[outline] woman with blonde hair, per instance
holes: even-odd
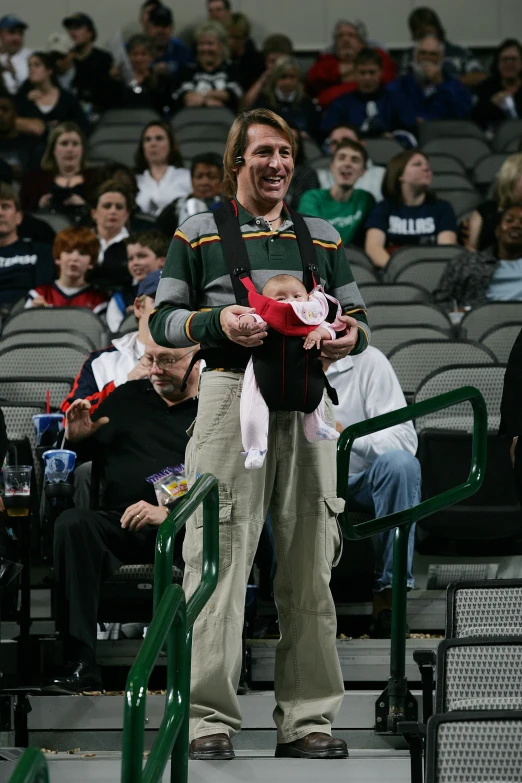
[[[240,83],[240,76],[230,60],[229,42],[227,30],[219,22],[207,21],[198,27],[195,34],[196,52],[196,62],[187,65],[179,72],[178,87],[173,96],[174,108],[206,106],[221,107],[226,106],[235,112],[243,93]]]
[[[319,138],[319,129],[321,118],[320,109],[312,100],[305,95],[303,77],[299,64],[295,58],[288,56],[280,58],[266,77],[264,87],[254,108],[264,108],[269,109],[280,115],[291,125],[297,127],[300,133],[315,138]]]
[[[42,158],[40,170],[29,172],[23,180],[20,195],[22,211],[34,211],[38,209],[53,210],[64,213],[75,222],[83,222],[88,214],[86,206],[95,177],[95,169],[86,169],[86,140],[79,126],[73,122],[64,122],[57,126],[50,134],[46,149]]]
[[[494,188],[490,199],[486,200],[475,209],[470,216],[468,240],[466,246],[470,251],[482,250],[496,243],[496,228],[505,209],[511,205],[522,204],[522,153],[516,153],[506,159],[499,170]]]

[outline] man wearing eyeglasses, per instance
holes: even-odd
[[[103,492],[97,510],[76,508],[63,512],[56,521],[54,535],[54,562],[60,606],[59,623],[64,639],[64,660],[68,662],[63,673],[49,681],[44,690],[50,693],[72,693],[101,689],[101,676],[95,657],[98,601],[101,584],[123,564],[153,563],[156,531],[169,513],[168,507],[158,506],[153,486],[145,479],[166,467],[184,463],[187,432],[196,416],[198,373],[197,362],[188,377],[186,389],[181,392],[181,384],[197,346],[180,349],[161,348],[150,339],[139,362],[148,377],[126,383],[115,389],[98,407],[91,418],[91,404],[88,400],[76,399],[66,412],[66,440],[81,459],[94,459],[97,472],[102,476]]]

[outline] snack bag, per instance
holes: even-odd
[[[178,464],[180,465],[167,467],[157,473],[146,478],[146,481],[153,484],[159,506],[163,506],[184,495],[188,490],[187,480],[185,476],[185,468],[183,464]]]

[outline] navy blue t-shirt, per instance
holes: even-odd
[[[413,245],[437,245],[437,235],[444,231],[453,231],[457,233],[457,223],[454,211],[450,203],[440,199],[430,199],[418,206],[409,206],[385,199],[376,205],[366,221],[366,229],[374,228],[382,230],[386,235],[386,248],[394,248]]]
[[[30,289],[52,282],[55,277],[56,268],[51,247],[47,245],[27,239],[19,239],[15,242],[5,247],[0,247],[0,304],[10,304],[25,296]]]

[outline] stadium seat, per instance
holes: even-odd
[[[190,107],[182,109],[176,113],[172,120],[172,124],[175,131],[184,126],[191,126],[195,124],[203,124],[205,123],[226,125],[230,128],[235,119],[235,115],[231,110],[224,107]]]
[[[491,186],[495,181],[499,171],[507,156],[506,152],[495,152],[487,155],[480,159],[476,164],[473,171],[473,180],[475,184],[485,196]]]
[[[435,139],[454,137],[463,137],[476,138],[481,140],[485,140],[484,133],[480,127],[470,120],[429,120],[419,124],[418,134],[419,146],[422,147],[428,142]]]
[[[393,304],[378,304],[371,307],[369,314],[369,320],[372,328],[399,324],[414,327],[418,325],[425,325],[434,326],[445,330],[449,333],[453,332],[450,320],[444,312],[434,305],[423,303],[395,303]],[[411,336],[413,339],[415,330],[413,328]]]
[[[367,307],[378,303],[411,302],[427,302],[429,299],[427,292],[418,286],[407,284],[388,284],[373,283],[360,286],[360,290]]]
[[[142,127],[148,123],[156,120],[161,121],[161,117],[153,109],[145,107],[137,107],[133,108],[115,108],[104,111],[100,118],[97,129],[107,125],[138,125]]]
[[[17,345],[26,344],[38,344],[42,343],[51,344],[68,344],[84,350],[86,354],[97,349],[93,342],[88,336],[76,331],[62,330],[40,330],[38,331],[25,331],[15,332],[6,336],[0,335],[0,350]]]
[[[509,151],[514,140],[517,145],[522,135],[522,119],[514,119],[506,121],[500,125],[495,134],[492,144],[493,151],[498,152],[502,152]]]
[[[453,208],[458,220],[466,216],[476,208],[483,200],[483,196],[473,189],[437,189],[437,197],[450,203]]]
[[[178,129],[174,127],[175,136],[178,144],[185,142],[194,140],[201,141],[206,139],[213,140],[222,140],[225,144],[230,128],[223,124],[197,123],[199,124],[185,125]]]
[[[303,143],[304,153],[306,161],[309,163],[317,159],[322,157],[322,152],[318,145],[313,140],[308,138],[304,138]]]
[[[449,173],[456,173],[466,175],[466,170],[462,162],[454,156],[440,153],[430,154],[429,159],[431,169],[434,174]]]
[[[85,308],[74,308],[43,308],[27,309],[8,319],[4,325],[2,337],[21,331],[59,330],[70,330],[79,331],[86,335],[98,349],[108,344],[106,328],[100,318],[91,311]]]
[[[50,396],[50,404],[52,409],[59,409],[62,402],[72,389],[72,379],[63,377],[54,379],[27,377],[19,377],[15,375],[10,377],[0,377],[0,402],[18,405],[45,405],[47,391]]]
[[[413,334],[416,339],[425,340],[450,340],[448,332],[437,327],[421,324],[422,325],[415,325],[414,331],[410,326],[383,326],[372,329],[371,345],[379,349],[387,356],[396,348],[401,345],[411,341]]]
[[[65,214],[57,212],[51,212],[47,210],[38,210],[29,214],[31,214],[38,219],[44,221],[48,225],[56,232],[68,228],[72,225],[71,221]]]
[[[520,779],[520,769],[522,769],[522,711],[469,711],[434,715],[430,720],[427,728],[426,783],[447,783],[451,781],[486,781],[493,783],[511,783]]]
[[[0,378],[14,377],[27,378],[32,377],[50,379],[69,378],[74,379],[86,359],[85,350],[64,343],[60,344],[42,344],[38,345],[26,344],[0,350]]]
[[[376,275],[379,270],[373,263],[369,257],[362,249],[352,245],[346,245],[345,250],[346,256],[350,264],[356,264],[364,267],[370,270]]]
[[[487,363],[483,365],[461,365],[449,367],[434,372],[424,380],[416,392],[414,402],[420,402],[427,399],[463,386],[473,386],[479,389],[485,400],[488,413],[488,431],[498,433],[500,421],[500,407],[504,383],[505,365]],[[473,417],[470,403],[462,403],[415,420],[418,433],[425,429],[459,430],[471,433],[473,425]]]
[[[395,139],[387,138],[370,138],[366,140],[366,148],[370,159],[375,165],[384,166],[396,155],[405,150]]]
[[[224,155],[225,147],[225,141],[222,139],[203,139],[201,140],[193,138],[192,140],[188,140],[180,143],[179,146],[182,156],[186,159],[191,159],[196,155],[203,153],[212,152],[222,156]]]
[[[457,137],[435,138],[430,140],[422,147],[422,151],[429,155],[432,153],[440,153],[453,155],[461,161],[467,170],[471,171],[478,160],[491,152],[488,144],[482,139],[472,136],[468,137],[461,136]]]
[[[328,170],[331,163],[331,157],[327,156],[322,156],[309,161],[309,165],[315,170],[326,169]]]
[[[29,443],[36,480],[35,485],[36,488],[41,486],[41,465],[36,454],[36,435],[33,420],[33,416],[43,413],[45,409],[44,405],[38,406],[34,404],[12,404],[2,402],[1,407],[5,422],[8,439],[12,443],[22,442],[25,438]]]
[[[507,363],[514,343],[522,328],[522,319],[521,321],[507,324],[503,324],[493,327],[483,335],[480,342],[483,345],[493,352],[499,363]]]
[[[135,161],[135,157],[137,145],[135,141],[116,141],[107,141],[97,142],[89,144],[88,153],[88,159],[92,166],[95,161],[97,165],[99,162],[114,161],[133,168]]]
[[[424,379],[435,371],[451,365],[466,364],[483,364],[490,363],[494,364],[496,360],[494,354],[481,344],[455,340],[425,341],[421,339],[414,339],[394,349],[388,356],[403,391],[407,397],[413,395]]]
[[[466,251],[461,245],[436,245],[434,246],[419,246],[403,247],[392,254],[385,270],[386,278],[394,282],[401,271],[410,264],[415,261],[449,261]]]
[[[463,638],[483,637],[490,638],[512,636],[522,636],[522,579],[493,579],[470,582],[455,582],[448,587],[446,597],[446,638]]]
[[[433,176],[431,187],[436,192],[448,190],[467,190],[475,192],[474,184],[469,180],[467,176],[457,173],[435,173]]]
[[[133,142],[137,148],[142,131],[142,125],[126,124],[104,124],[95,129],[89,138],[89,150],[94,145],[105,142]]]
[[[123,320],[118,330],[119,335],[123,335],[133,331],[137,331],[138,327],[138,322],[134,313],[129,313]]]
[[[377,279],[375,275],[371,270],[357,264],[353,264],[352,268],[352,272],[354,276],[355,280],[359,286],[369,284],[377,283]]]
[[[423,289],[431,294],[439,287],[440,281],[449,261],[442,261],[432,260],[430,261],[415,261],[407,265],[395,278],[394,283],[399,284],[412,284]]]
[[[522,302],[490,302],[476,307],[466,313],[460,324],[460,328],[459,335],[463,338],[476,341],[481,341],[484,335],[494,327],[509,323],[518,322],[522,323]]]

